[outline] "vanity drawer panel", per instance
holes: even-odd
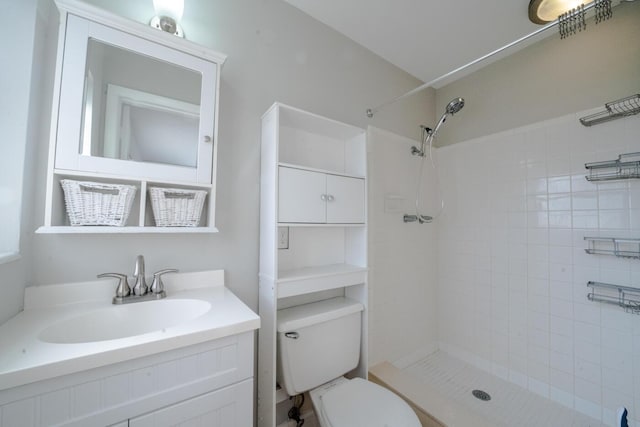
[[[129,427],[165,427],[176,426],[180,427],[195,426],[226,427],[243,427],[252,425],[253,411],[247,409],[245,403],[252,400],[253,392],[253,380],[246,380],[240,383],[178,403],[142,416],[129,420]]]

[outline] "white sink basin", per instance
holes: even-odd
[[[163,330],[195,319],[210,311],[211,305],[208,301],[194,299],[165,299],[161,300],[133,303],[124,305],[115,305],[93,311],[54,323],[39,334],[38,338],[45,342],[67,344],[95,342],[125,338]]]

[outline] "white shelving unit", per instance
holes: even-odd
[[[262,121],[261,203],[260,218],[260,276],[259,305],[261,321],[258,357],[258,427],[275,427],[280,409],[277,405],[288,405],[286,393],[276,385],[277,338],[276,334],[277,312],[281,309],[338,296],[347,296],[364,304],[360,365],[349,375],[367,378],[367,274],[366,132],[362,129],[277,103],[264,114]],[[279,230],[288,226],[288,249],[278,249]]]

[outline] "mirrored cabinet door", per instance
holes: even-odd
[[[211,184],[215,178],[215,128],[218,70],[217,64],[69,13],[67,17],[60,95],[55,162],[56,169],[133,177],[143,179],[161,179],[188,183]]]

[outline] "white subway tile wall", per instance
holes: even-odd
[[[586,254],[584,236],[640,238],[640,179],[596,183],[585,180],[585,162],[616,159],[620,153],[640,152],[640,116],[634,116],[586,128],[577,121],[587,111],[437,149],[438,184],[444,203],[443,213],[438,219],[438,338],[443,346],[474,365],[488,369],[498,376],[611,425],[618,407],[626,406],[634,423],[640,426],[640,315],[630,314],[615,306],[587,301],[587,281],[592,280],[640,288],[640,260]]]

